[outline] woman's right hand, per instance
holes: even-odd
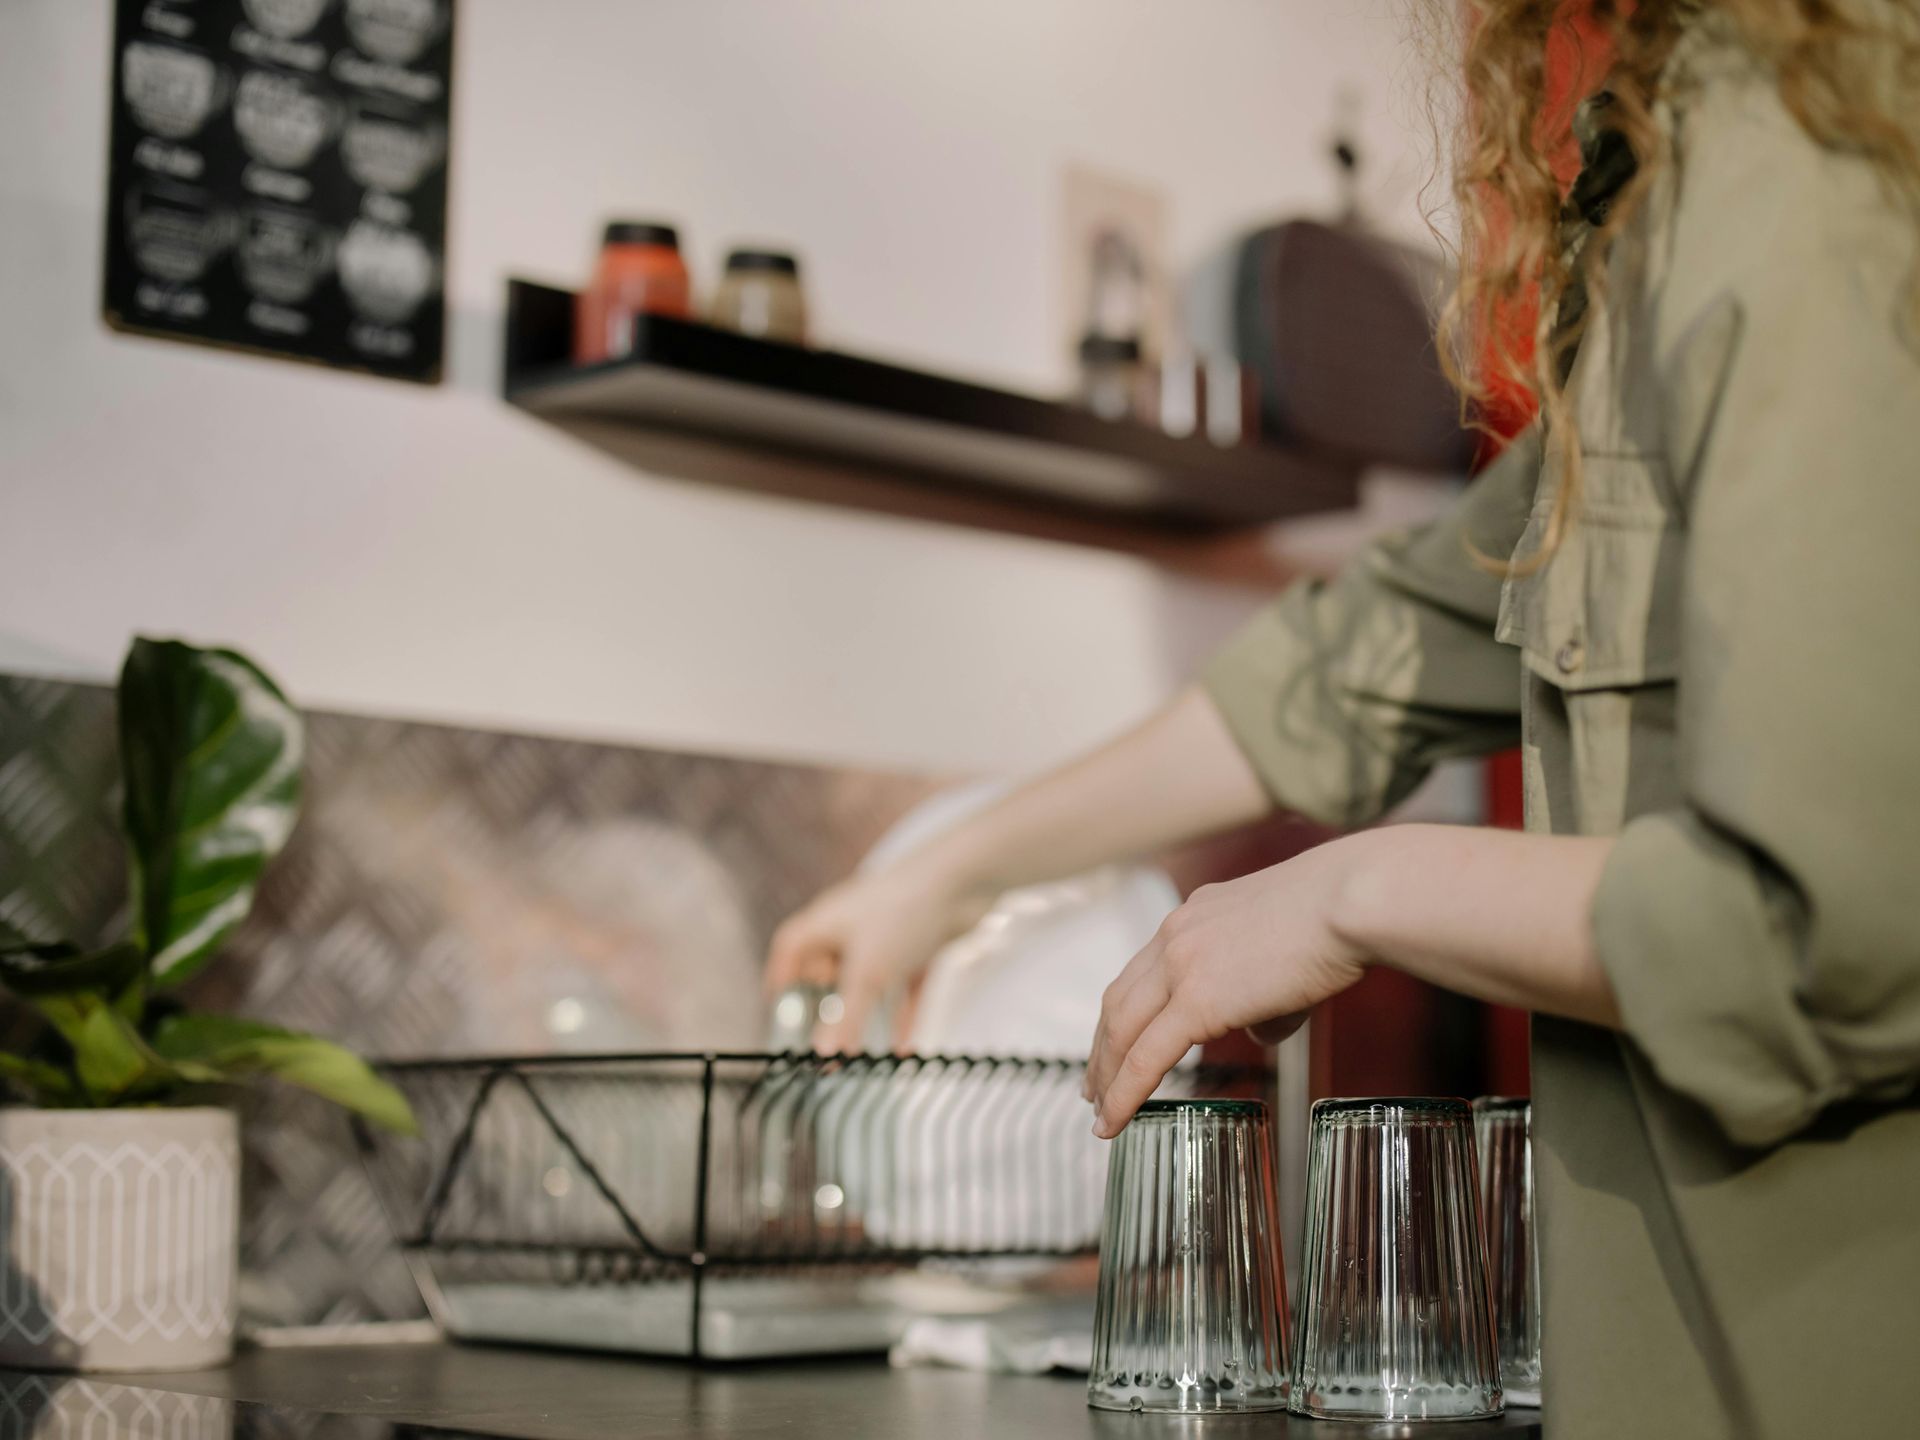
[[[1273,803],[1210,700],[1199,689],[1189,689],[1162,711],[1097,751],[1027,784],[891,865],[832,888],[783,924],[774,937],[766,973],[769,999],[799,981],[833,986],[844,1000],[843,1014],[814,1037],[817,1048],[830,1053],[858,1049],[873,1008],[891,988],[916,982],[941,946],[979,921],[1003,891],[1079,873],[1127,856],[1146,854],[1261,817]]]
[[[779,926],[773,938],[764,983],[769,1000],[797,982],[833,987],[842,1002],[842,1012],[832,1024],[823,1024],[814,1037],[814,1047],[824,1053],[860,1050],[869,1018],[881,999],[896,987],[914,988],[940,947],[977,922],[990,906],[990,899],[971,895],[936,865],[911,855],[880,871],[850,879],[826,891]]]

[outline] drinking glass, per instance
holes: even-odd
[[[1501,1378],[1507,1404],[1536,1407],[1540,1404],[1541,1372],[1540,1294],[1530,1139],[1530,1102],[1525,1098],[1483,1097],[1473,1104],[1480,1177],[1480,1196]]]
[[[1290,1409],[1317,1418],[1400,1420],[1476,1418],[1501,1414],[1502,1397],[1479,1212],[1471,1109],[1463,1100],[1423,1098],[1325,1099],[1313,1105],[1307,1183],[1307,1234],[1302,1261]]]
[[[1115,1141],[1109,1165],[1088,1399],[1095,1409],[1214,1414],[1279,1409],[1286,1404],[1287,1372],[1284,1274],[1279,1246],[1270,1124],[1265,1104],[1244,1099],[1149,1100]]]

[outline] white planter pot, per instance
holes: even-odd
[[[214,1108],[73,1111],[0,1108],[0,1366],[96,1371],[186,1369],[222,1364],[231,1354],[235,1315],[239,1174],[238,1122],[233,1112]]]

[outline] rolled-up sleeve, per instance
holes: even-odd
[[[1661,317],[1662,352],[1682,361],[1711,310],[1738,309],[1738,338],[1717,387],[1674,376],[1672,390],[1713,405],[1710,427],[1684,415],[1670,428],[1669,465],[1690,492],[1679,698],[1682,806],[1634,819],[1617,840],[1596,899],[1592,930],[1630,1038],[1666,1084],[1702,1104],[1737,1144],[1778,1143],[1839,1099],[1887,1099],[1911,1092],[1920,1064],[1920,346],[1897,316],[1915,260],[1912,232],[1861,165],[1820,155],[1752,91],[1719,102],[1745,109],[1719,119],[1714,154],[1699,153],[1687,175]]]
[[[1474,563],[1473,551],[1504,560],[1525,527],[1541,460],[1538,439],[1531,431],[1474,481],[1439,521],[1377,542],[1335,579],[1298,584],[1265,609],[1213,656],[1201,674],[1204,689],[1278,804],[1322,823],[1347,827],[1373,820],[1403,797],[1443,758],[1491,753],[1519,742],[1519,653],[1493,639],[1501,589],[1499,577]]]

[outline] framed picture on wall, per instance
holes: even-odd
[[[116,0],[103,308],[115,329],[215,344],[428,383],[440,379],[445,346],[444,287],[451,74],[455,0]]]

